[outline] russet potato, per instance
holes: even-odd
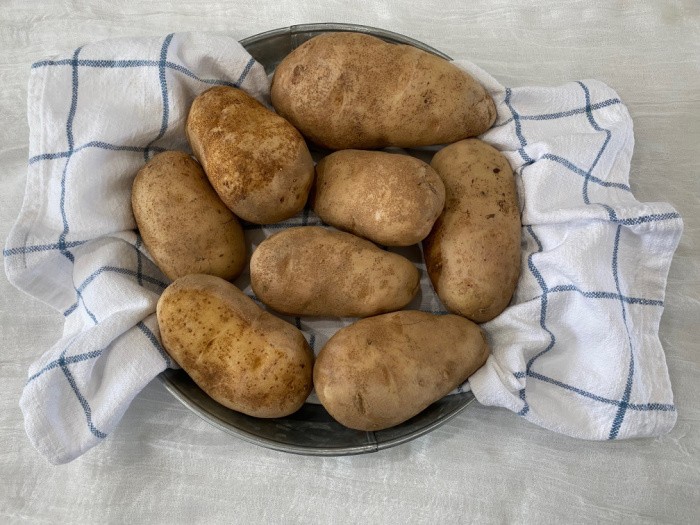
[[[419,159],[406,155],[378,151],[344,150],[329,154],[316,165],[316,182],[313,203],[314,212],[326,223],[386,246],[407,246],[418,243],[427,236],[444,206],[445,192],[441,179],[429,165]]]
[[[315,226],[303,226],[286,229],[269,237],[256,248],[251,257],[250,266],[252,288],[257,297],[264,303],[280,313],[291,315],[350,317],[364,317],[400,309],[407,305],[417,293],[419,286],[419,271],[409,260],[397,254],[382,250],[370,242],[350,234]]]
[[[145,246],[156,264],[166,276],[173,280],[191,273],[206,273],[230,280],[241,274],[246,260],[246,250],[242,228],[234,214],[226,207],[211,186],[203,170],[197,162],[184,152],[168,151],[156,155],[139,171],[133,182],[131,199],[134,216]]]
[[[307,41],[290,53],[276,68],[271,87],[271,99],[276,111],[287,119],[308,138],[317,144],[332,149],[369,149],[389,146],[412,147],[449,143],[485,132],[495,121],[496,111],[494,102],[483,86],[461,69],[444,59],[411,46],[387,43],[378,38],[360,33],[341,32],[322,34]]]
[[[434,156],[431,165],[443,180],[446,191],[446,203],[444,211],[423,243],[425,261],[429,276],[436,292],[447,309],[480,323],[493,319],[507,307],[515,290],[520,272],[520,249],[521,227],[519,204],[512,170],[506,158],[496,149],[477,139],[468,139],[445,147]]]
[[[193,101],[186,124],[187,137],[194,153],[201,163],[214,188],[227,206],[238,216],[247,221],[259,224],[275,223],[293,216],[304,207],[314,177],[314,164],[303,137],[293,126],[243,91],[232,87],[220,86],[205,91]]]
[[[480,329],[475,323],[457,315],[438,315],[411,310],[391,313],[363,319],[337,332],[324,346],[317,357],[313,375],[315,388],[319,399],[330,415],[343,425],[357,430],[376,431],[397,425],[416,415],[460,385],[485,362],[489,353],[489,348]]]
[[[253,416],[266,418],[287,416],[301,407],[312,389],[313,354],[303,335],[296,327],[264,311],[234,285],[217,277],[200,274],[192,274],[176,280],[164,291],[157,304],[157,317],[163,345],[169,354],[208,395],[226,407]]]

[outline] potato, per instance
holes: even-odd
[[[312,389],[313,354],[302,333],[292,325],[264,311],[234,285],[217,277],[199,274],[192,274],[176,280],[164,291],[157,304],[157,317],[163,344],[169,354],[209,396],[224,406],[249,415],[262,418],[281,417],[291,414],[301,407]]]
[[[276,68],[271,87],[271,100],[277,112],[286,118],[313,142],[331,149],[366,149],[390,146],[411,147],[448,143],[484,133],[496,119],[495,103],[484,88],[468,74],[446,60],[411,46],[390,44],[367,34],[344,32],[322,34],[304,43],[289,54]]]
[[[259,245],[253,253],[250,263],[251,283],[253,291],[262,302],[281,313],[291,315],[351,317],[363,317],[400,309],[407,305],[415,295],[419,287],[419,272],[412,263],[400,255],[383,251],[370,242],[350,234],[313,226],[303,226],[286,229],[269,237]]]
[[[131,199],[134,216],[144,243],[155,262],[167,277],[173,280],[190,273],[205,273],[232,280],[240,274],[245,263],[246,253],[243,231],[237,219],[221,200],[211,186],[204,172],[197,162],[184,152],[170,151],[157,154],[139,171],[133,182]]]
[[[317,215],[326,223],[387,246],[408,246],[419,242],[428,235],[435,221],[442,211],[445,199],[444,186],[440,178],[431,167],[419,159],[405,155],[377,151],[346,150],[336,152],[322,159],[316,166],[317,177],[313,208]]]
[[[424,255],[429,276],[437,294],[447,309],[479,323],[493,319],[507,307],[516,287],[520,271],[520,246],[521,226],[518,200],[513,174],[507,160],[499,151],[478,139],[468,139],[443,148],[434,157],[431,164],[443,180],[446,191],[445,210],[424,242]]]
[[[186,125],[187,136],[194,153],[201,163],[214,188],[227,206],[237,215],[247,221],[260,224],[274,223],[291,217],[304,208],[313,179],[314,171],[313,161],[303,138],[293,126],[240,89],[220,86],[208,90],[197,97],[191,106]]]
[[[456,315],[438,315],[417,311],[402,311],[364,319],[338,331],[321,350],[314,366],[313,379],[318,398],[332,417],[349,428],[367,431],[382,430],[399,424],[418,414],[432,403],[440,399],[462,383],[486,361],[489,350],[480,328],[471,321]]]

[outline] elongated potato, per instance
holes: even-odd
[[[344,32],[319,35],[304,43],[287,56],[276,68],[271,87],[271,99],[276,110],[293,124],[308,138],[319,145],[333,149],[364,149],[390,146],[411,147],[448,143],[484,133],[497,118],[494,102],[484,88],[468,74],[446,60],[411,46],[390,44],[367,34]]]
[[[157,266],[171,279],[194,273],[204,273],[218,276],[224,279],[233,279],[241,273],[246,260],[246,251],[242,229],[237,219],[221,200],[211,186],[204,172],[197,162],[184,152],[170,151],[155,155],[138,173],[133,182],[131,199],[134,216],[144,243]]]
[[[241,90],[229,87],[220,86],[205,91],[194,100],[189,113],[186,128],[188,139],[195,155],[201,163],[214,188],[227,206],[238,216],[248,221],[260,224],[274,223],[291,217],[304,208],[313,179],[314,165],[304,139],[293,126]]]
[[[363,317],[400,309],[407,305],[415,295],[419,287],[419,272],[412,263],[400,255],[383,251],[370,242],[344,232],[332,231],[321,227],[303,226],[284,230],[271,236],[261,243],[253,253],[250,264],[252,290],[262,302],[281,313],[295,315],[348,317]]]
[[[488,346],[478,326],[465,318],[454,315],[438,315],[417,311],[401,311],[364,319],[338,331],[323,347],[316,360],[313,374],[315,389],[319,399],[330,415],[342,424],[353,429],[369,431],[382,430],[401,423],[414,416],[461,384],[485,362],[489,353]]]
[[[345,150],[336,152],[322,159],[316,166],[317,179],[313,206],[316,213],[326,223],[387,246],[407,246],[418,243],[426,237],[443,208],[445,199],[444,186],[440,178],[431,167],[419,159],[405,155],[377,151]]]
[[[293,326],[263,310],[231,283],[213,276],[194,274],[179,278],[164,291],[157,305],[157,316],[163,344],[168,353],[209,396],[226,407],[256,417],[281,417],[291,414],[301,407],[312,389],[313,355],[302,333]]]
[[[479,323],[491,320],[506,308],[514,292],[520,274],[520,240],[521,226],[518,200],[513,174],[506,158],[493,147],[477,139],[469,139],[445,147],[434,156],[431,165],[443,180],[446,191],[445,210],[424,242],[424,255],[429,276],[436,292],[447,309]]]

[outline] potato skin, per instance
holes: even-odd
[[[167,277],[173,280],[191,273],[204,273],[218,276],[228,280],[233,279],[241,273],[246,259],[246,250],[242,228],[237,219],[216,194],[199,164],[184,152],[170,151],[155,155],[138,173],[133,182],[131,199],[134,216],[144,243],[156,264]]]
[[[169,354],[209,396],[224,406],[249,415],[262,418],[281,417],[291,414],[301,407],[312,389],[313,354],[301,332],[293,326],[259,308],[255,303],[232,284],[217,277],[199,274],[193,274],[178,279],[164,291],[157,305],[157,316],[163,345]]]
[[[519,206],[513,173],[507,160],[498,150],[477,139],[468,139],[443,148],[434,157],[431,164],[443,180],[447,194],[445,210],[424,242],[423,249],[428,273],[436,292],[447,309],[480,323],[493,319],[507,307],[515,290],[520,272],[520,249],[521,227]]]
[[[426,237],[444,207],[445,191],[441,179],[429,165],[418,159],[410,156],[378,151],[345,150],[334,153],[322,159],[316,166],[317,175],[313,203],[314,210],[324,222],[386,246],[407,246],[418,243]]]
[[[350,234],[314,226],[303,226],[286,229],[269,237],[258,246],[251,257],[250,266],[252,288],[257,297],[268,306],[283,314],[297,315],[348,317],[363,317],[400,309],[407,305],[415,295],[419,287],[419,272],[412,263],[400,255],[383,251],[370,242]]]
[[[274,223],[292,217],[304,207],[314,177],[314,164],[303,137],[289,122],[270,111],[244,91],[231,87],[219,86],[207,90],[194,100],[189,113],[186,126],[187,137],[194,153],[201,163],[214,188],[227,206],[237,215],[247,221],[260,224]]]
[[[323,34],[309,40],[290,53],[276,68],[271,87],[271,99],[276,111],[287,119],[308,138],[317,144],[332,149],[369,149],[389,146],[412,147],[449,143],[485,132],[495,122],[496,110],[492,98],[475,79],[446,60],[411,46],[387,43],[375,37],[359,33],[344,32]]]
[[[457,315],[438,315],[417,311],[401,311],[364,319],[338,331],[324,346],[317,357],[313,374],[315,389],[320,401],[332,417],[349,428],[367,431],[382,430],[399,424],[414,416],[461,384],[485,362],[490,351],[479,326]]]

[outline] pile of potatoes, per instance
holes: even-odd
[[[209,396],[227,407],[257,417],[282,417],[299,410],[314,386],[319,400],[336,420],[353,429],[373,431],[403,423],[457,387],[484,363],[490,351],[478,323],[492,319],[508,306],[520,273],[520,218],[514,179],[508,162],[497,150],[473,137],[486,131],[497,117],[493,100],[479,83],[449,62],[410,46],[390,44],[360,33],[327,33],[309,40],[289,54],[276,69],[270,90],[274,113],[240,89],[215,86],[194,99],[185,127],[196,160],[186,153],[173,151],[157,154],[138,173],[133,183],[132,207],[143,241],[154,261],[173,282],[161,295],[156,309],[163,345],[171,356]],[[284,315],[362,318],[331,336],[316,358],[299,329],[260,307],[232,283],[249,262],[253,293],[270,309]],[[419,290],[420,272],[408,259],[383,248],[421,243],[430,280],[450,315],[404,310]],[[260,225],[289,219],[308,203],[328,227],[304,226],[284,229],[262,241],[249,258],[239,218]],[[380,150],[387,147],[408,148],[445,144],[429,165],[413,156]],[[314,165],[306,141],[333,151]]]

